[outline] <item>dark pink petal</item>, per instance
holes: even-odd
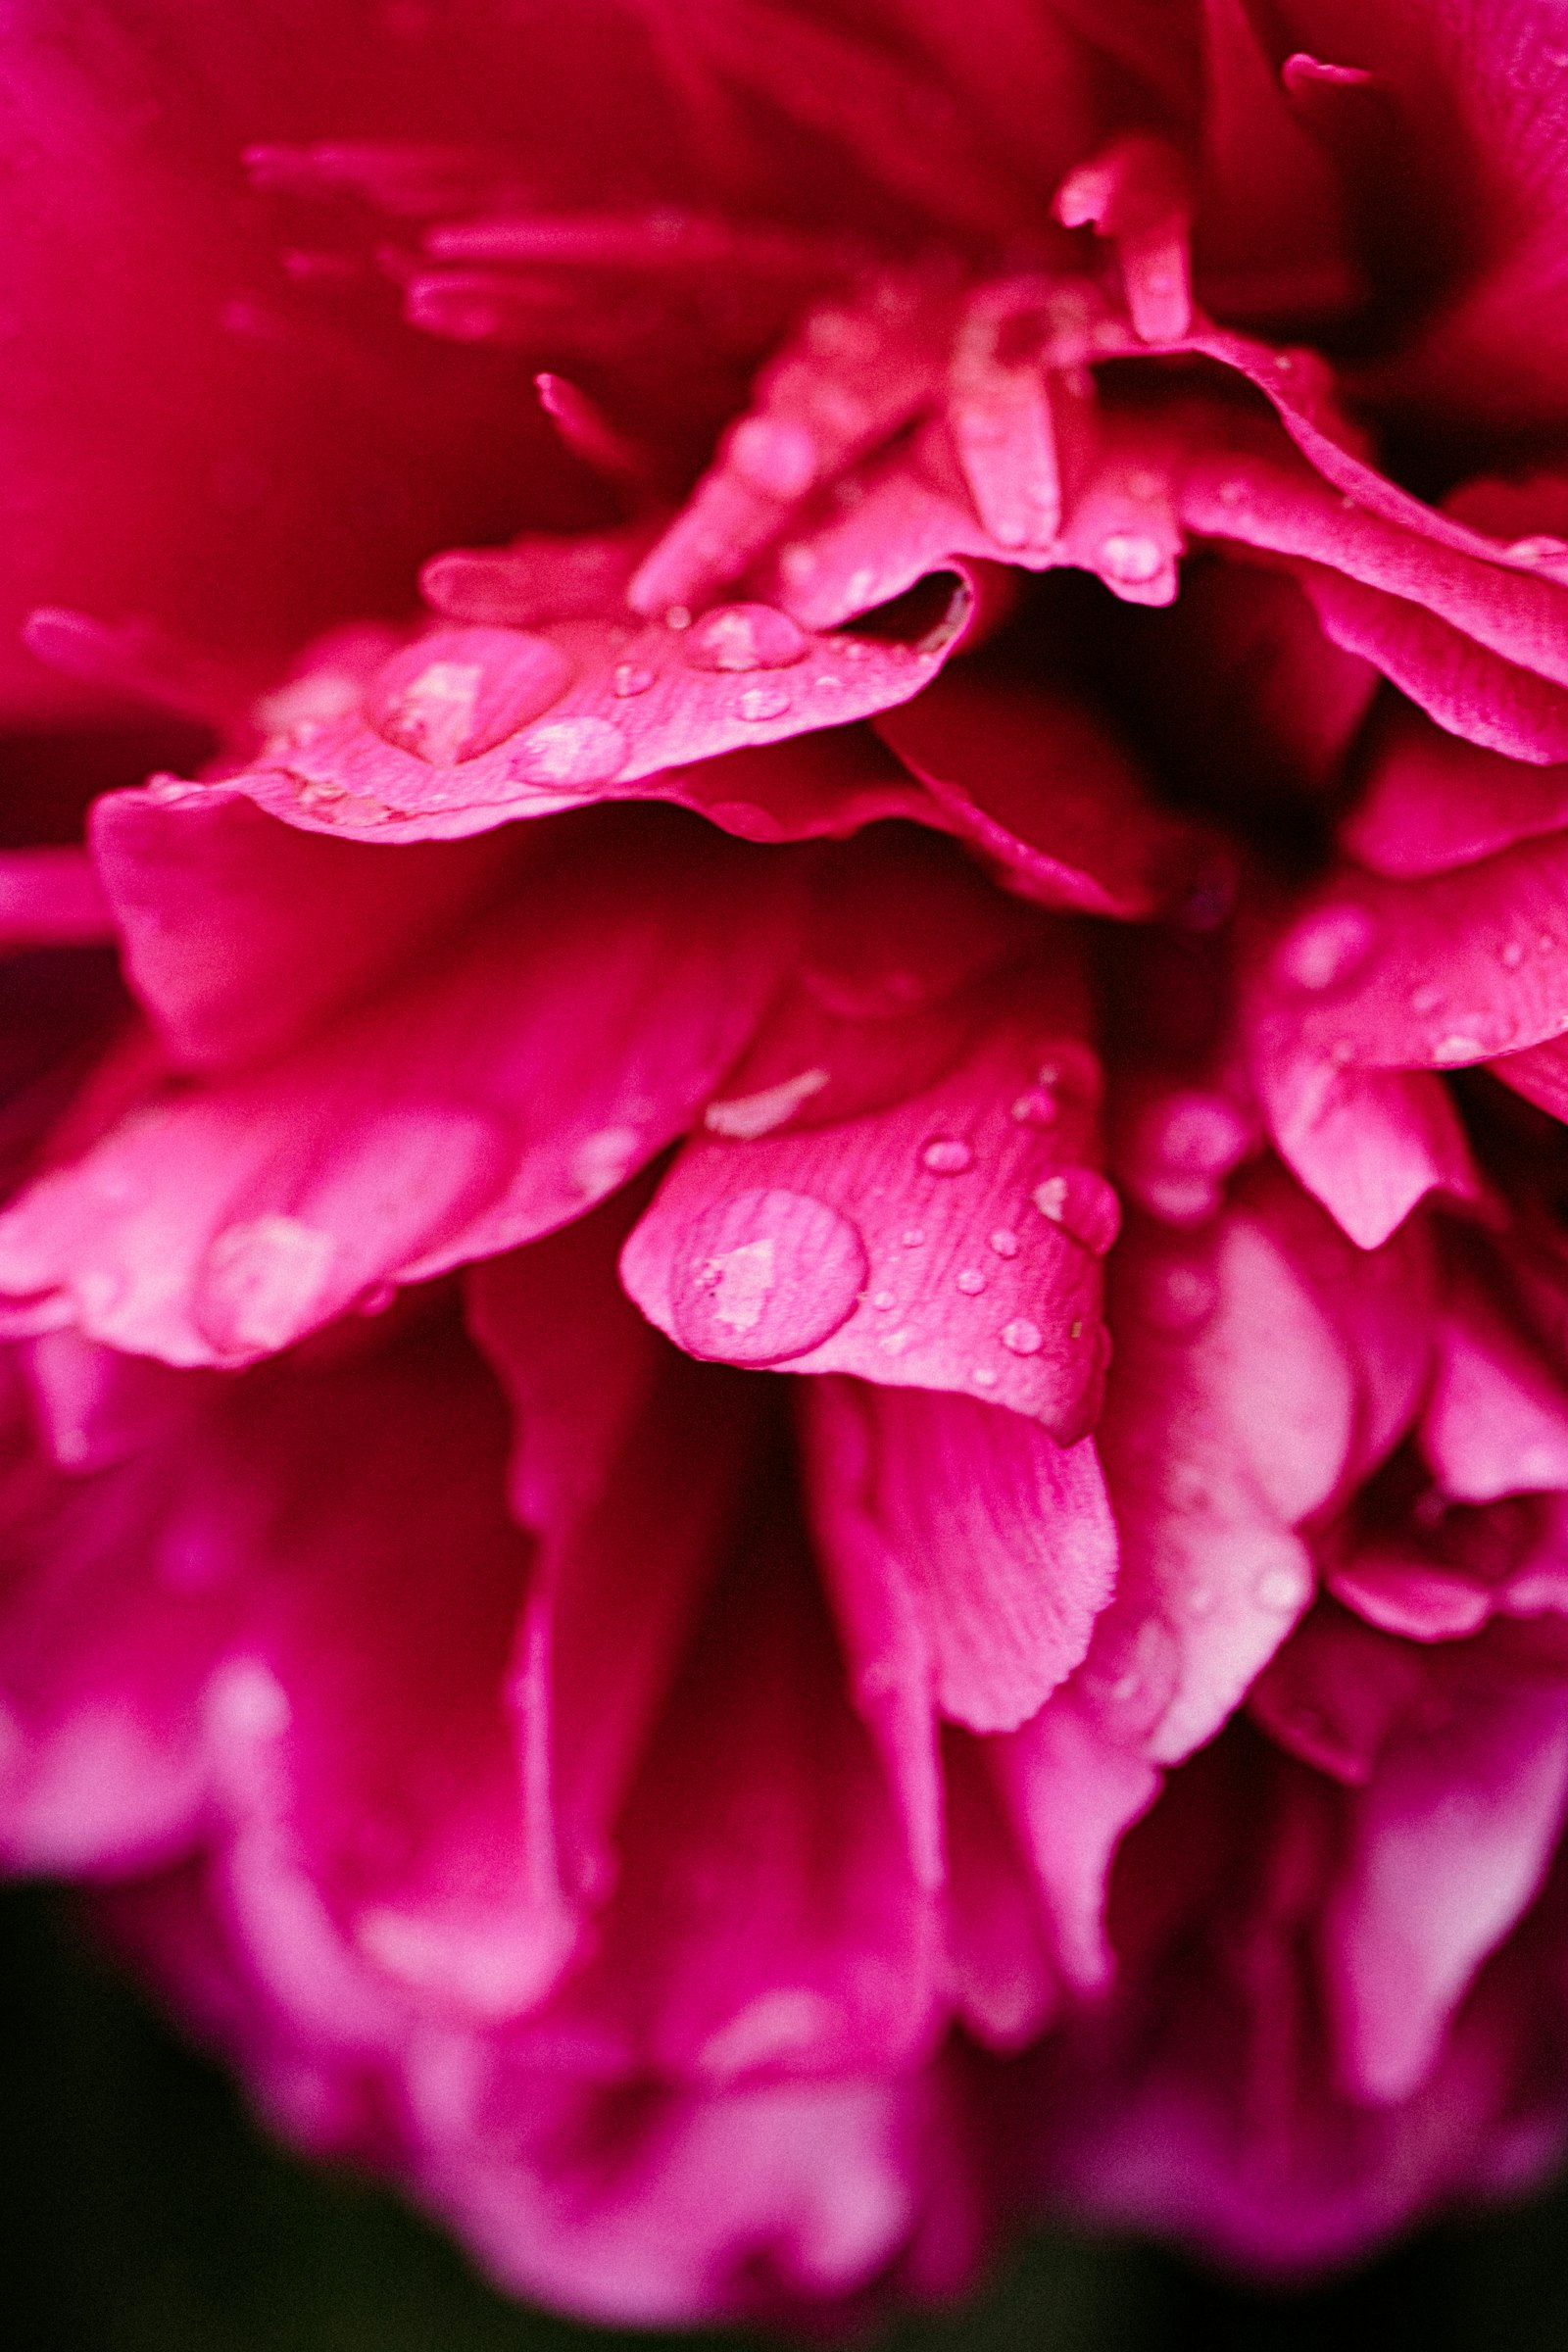
[[[1011,1731],[1034,1713],[1085,1655],[1094,1619],[1108,1597],[1115,1575],[1115,1535],[1092,1440],[1063,1450],[1032,1423],[968,1397],[833,1382],[805,1408],[822,1428],[817,1444],[816,1511],[829,1549],[841,1512],[855,1530],[837,1573],[902,1588],[910,1599],[886,1613],[902,1618],[910,1605],[924,1637],[935,1705],[942,1714],[979,1732]],[[894,1658],[867,1661],[861,1672],[887,1680]],[[846,1418],[858,1427],[838,1437]]]
[[[1464,1694],[1439,1733],[1396,1740],[1353,1804],[1350,1856],[1323,1924],[1325,1973],[1342,2064],[1350,2088],[1363,2099],[1394,2101],[1410,2095],[1437,2060],[1447,2020],[1480,1964],[1515,1924],[1541,1884],[1560,1828],[1568,1789],[1568,1703],[1557,1690],[1525,1684]]]
[[[1322,1773],[1356,1788],[1369,1782],[1389,1741],[1398,1731],[1420,1722],[1423,1708],[1430,1703],[1430,1674],[1421,1652],[1326,1601],[1307,1615],[1250,1688],[1247,1702],[1249,1711],[1279,1745]]]
[[[693,1353],[730,1362],[810,1371],[847,1371],[885,1385],[959,1390],[1035,1416],[1066,1444],[1091,1425],[1100,1389],[1099,1260],[1116,1232],[1116,1198],[1093,1166],[1096,1071],[1078,1037],[1077,982],[1068,964],[1016,971],[964,1056],[932,1086],[845,1125],[734,1139],[716,1135],[688,1147],[625,1249],[622,1275],[644,1312]]]
[[[550,621],[533,631],[487,627],[436,630],[406,646],[368,692],[366,714],[313,722],[273,741],[252,772],[233,780],[270,812],[304,828],[403,842],[468,835],[519,816],[545,814],[605,797],[623,798],[645,780],[722,754],[845,725],[910,697],[937,674],[972,610],[971,591],[948,574],[906,639],[844,632],[811,635],[770,605],[740,604],[637,625],[614,613]],[[657,787],[658,797],[686,798],[678,783]]]
[[[988,1769],[990,1745],[950,1729],[943,1741],[943,1771],[949,1838],[949,1891],[945,1908],[950,1996],[956,2021],[982,2045],[1005,2052],[1037,2037],[1057,2005],[1058,1984],[1050,1938],[1019,1844]]]
[[[468,1275],[469,1320],[508,1393],[516,1429],[510,1482],[514,1515],[534,1536],[537,1561],[517,1641],[514,1687],[519,1721],[518,1766],[527,1817],[572,1901],[600,1902],[614,1884],[613,1826],[750,1484],[757,1477],[761,1396],[731,1374],[696,1366],[662,1340],[628,1303],[615,1279],[615,1253],[627,1217],[618,1200],[529,1249],[487,1260]],[[706,1440],[699,1450],[687,1441],[698,1427]]]
[[[1522,840],[1537,838],[1568,828],[1568,762],[1541,767],[1457,739],[1401,710],[1376,735],[1366,764],[1363,791],[1341,829],[1340,842],[1349,858],[1396,881],[1422,878],[1481,860]]]
[[[1028,686],[974,662],[952,668],[910,703],[879,719],[876,731],[1012,887],[1045,905],[1127,917],[1147,915],[1168,895],[1195,855],[1189,832],[1158,808],[1130,757],[1083,705],[1048,687]]]
[[[388,977],[408,958],[431,952],[444,932],[473,915],[520,864],[514,843],[498,841],[420,847],[402,857],[300,834],[266,817],[245,795],[224,787],[171,795],[157,789],[106,796],[92,812],[93,849],[103,887],[122,937],[128,974],[176,1062],[195,1067],[222,1067],[262,1059],[283,1049]]]
[[[77,1320],[88,1333],[180,1363],[241,1362],[287,1345],[354,1301],[507,1248],[577,1216],[680,1133],[735,1056],[776,986],[794,935],[796,875],[704,830],[658,819],[649,831],[563,835],[527,893],[476,921],[439,956],[318,1030],[283,1061],[201,1086],[151,1087],[77,1163],[56,1169],[11,1208],[0,1247],[0,1280],[49,1321]]]
[[[1351,1240],[1364,1250],[1381,1247],[1424,1197],[1435,1192],[1470,1201],[1481,1198],[1481,1186],[1456,1111],[1440,1080],[1429,1072],[1351,1069],[1305,1054],[1290,1057],[1263,1042],[1252,1065],[1269,1131],[1280,1153],[1305,1187],[1332,1213]]]

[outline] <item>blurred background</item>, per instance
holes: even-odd
[[[182,2046],[138,1995],[83,1945],[64,1896],[29,1886],[0,1893],[0,2339],[10,2352],[618,2352],[633,2345],[738,2352],[760,2339],[732,2334],[656,2338],[587,2328],[510,2305],[476,2278],[454,2248],[389,2196],[351,2179],[303,2167],[257,2133],[227,2080]],[[1416,2343],[1431,2352],[1564,2352],[1568,2345],[1568,2186],[1525,2210],[1455,2221],[1401,2247],[1372,2268],[1306,2295],[1247,2291],[1150,2246],[1044,2235],[1027,2246],[963,2310],[898,2324],[864,2352],[1155,2352],[1266,2345],[1269,2352],[1349,2352]]]

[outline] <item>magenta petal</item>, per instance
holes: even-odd
[[[1451,1721],[1434,1738],[1407,1737],[1392,1745],[1354,1803],[1349,1860],[1324,1922],[1324,1965],[1344,2071],[1357,2096],[1389,2102],[1409,2096],[1435,2063],[1448,2017],[1483,1959],[1504,1936],[1534,1896],[1546,1867],[1568,1797],[1568,1707],[1559,1691],[1523,1685],[1461,1696]]]
[[[809,1371],[848,1371],[881,1384],[964,1391],[1038,1417],[1065,1444],[1091,1426],[1102,1379],[1098,1265],[1118,1222],[1114,1196],[1093,1167],[1097,1071],[1075,1037],[1072,978],[1059,967],[1052,977],[1019,969],[1007,978],[1004,1014],[995,1014],[961,1062],[914,1097],[841,1126],[690,1143],[626,1247],[622,1279],[647,1315],[693,1353],[717,1359]]]
[[[1568,1489],[1568,1395],[1547,1364],[1476,1288],[1466,1285],[1448,1303],[1443,1319],[1433,1384],[1419,1422],[1421,1447],[1447,1495],[1469,1503],[1488,1502],[1505,1494]]]
[[[292,1055],[248,1073],[144,1096],[81,1159],[43,1178],[0,1220],[0,1284],[112,1343],[185,1363],[244,1361],[281,1347],[390,1282],[416,1279],[508,1248],[579,1214],[680,1133],[741,1047],[775,986],[797,912],[794,874],[706,831],[662,821],[606,855],[589,835],[564,834],[526,893],[474,921],[442,954],[313,1034]]]
[[[1084,1656],[1095,1618],[1109,1595],[1115,1574],[1115,1535],[1092,1440],[1063,1450],[1029,1421],[970,1398],[834,1382],[807,1409],[827,1421],[816,1479],[816,1507],[830,1544],[840,1508],[827,1480],[846,1450],[834,1445],[833,1424],[846,1415],[859,1417],[862,1429],[849,1458],[864,1454],[860,1488],[845,1495],[858,1540],[839,1570],[899,1587],[909,1595],[923,1634],[935,1702],[941,1713],[979,1732],[1010,1731],[1034,1714]]]
[[[1360,1249],[1378,1249],[1420,1201],[1433,1191],[1473,1201],[1482,1191],[1456,1111],[1441,1082],[1429,1072],[1346,1069],[1329,1060],[1271,1052],[1265,1031],[1254,1054],[1253,1070],[1270,1132],[1280,1152],[1308,1191],[1326,1206]]]
[[[1346,854],[1374,871],[1397,880],[1421,878],[1479,861],[1522,840],[1548,835],[1568,827],[1568,762],[1544,767],[1519,761],[1439,731],[1410,710],[1400,710],[1373,741],[1362,793],[1339,835]]]

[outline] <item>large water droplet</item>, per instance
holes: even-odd
[[[1165,554],[1158,541],[1146,533],[1115,531],[1106,535],[1100,547],[1100,563],[1104,572],[1111,578],[1130,585],[1142,585],[1153,580],[1165,566]]]
[[[809,642],[798,624],[780,610],[761,604],[742,604],[710,610],[685,636],[682,649],[684,658],[691,666],[708,671],[740,673],[788,667],[804,659]]]
[[[367,696],[367,717],[386,741],[433,764],[450,764],[474,759],[507,739],[557,703],[571,681],[572,667],[559,648],[546,638],[516,630],[476,627],[436,630],[404,649],[379,671]]]
[[[1018,1237],[1010,1228],[998,1228],[989,1235],[989,1247],[998,1256],[1007,1259],[1016,1257],[1019,1248]]]
[[[959,1292],[966,1296],[977,1296],[986,1289],[986,1276],[980,1269],[971,1267],[960,1270],[956,1277],[956,1285]]]
[[[1043,1181],[1031,1195],[1038,1211],[1095,1256],[1103,1255],[1112,1247],[1120,1227],[1120,1203],[1112,1187],[1093,1169],[1071,1167]]]
[[[779,1362],[811,1350],[853,1314],[867,1281],[867,1258],[859,1231],[847,1217],[814,1198],[780,1189],[748,1191],[716,1204],[696,1219],[681,1238],[672,1281],[671,1307],[677,1337],[691,1354],[752,1366]]]
[[[508,771],[513,780],[542,786],[586,787],[612,780],[624,764],[628,749],[624,736],[612,723],[591,715],[568,717],[537,727],[509,759]]]
[[[1003,1346],[1015,1355],[1032,1356],[1040,1351],[1044,1344],[1044,1336],[1039,1326],[1028,1318],[1020,1317],[1009,1321],[1002,1330],[999,1336]]]
[[[224,1229],[209,1245],[196,1277],[192,1309],[198,1328],[221,1356],[234,1356],[274,1351],[288,1345],[309,1326],[337,1249],[333,1235],[281,1213],[269,1213]]]
[[[920,1152],[921,1163],[931,1173],[943,1176],[956,1176],[967,1172],[973,1164],[973,1151],[966,1141],[951,1137],[936,1137],[927,1142]]]
[[[1314,994],[1342,984],[1365,961],[1375,939],[1375,927],[1371,916],[1360,906],[1346,903],[1319,908],[1302,919],[1285,938],[1277,952],[1276,968],[1282,981]]]

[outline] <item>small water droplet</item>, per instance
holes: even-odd
[[[1189,1614],[1199,1619],[1211,1615],[1216,1605],[1216,1595],[1213,1588],[1201,1583],[1198,1583],[1187,1589],[1186,1603]]]
[[[1309,1596],[1312,1588],[1309,1574],[1303,1569],[1281,1565],[1267,1568],[1258,1579],[1254,1589],[1255,1597],[1259,1605],[1272,1611],[1287,1612],[1300,1607]]]
[[[1044,1336],[1038,1325],[1028,1318],[1020,1317],[1012,1320],[1004,1326],[999,1336],[1003,1346],[1015,1355],[1030,1356],[1039,1352],[1044,1344]]]
[[[672,631],[679,633],[691,628],[693,616],[690,608],[683,604],[676,603],[669,606],[664,610],[663,618],[665,626]]]
[[[882,1290],[873,1295],[870,1303],[877,1312],[892,1312],[898,1305],[898,1298],[892,1291]]]
[[[1452,1033],[1438,1041],[1432,1049],[1433,1060],[1439,1064],[1447,1065],[1483,1058],[1489,1051],[1482,1041],[1468,1034]]]
[[[1505,551],[1510,558],[1522,563],[1552,565],[1568,563],[1568,542],[1546,534],[1534,534],[1517,540],[1509,545]]]
[[[819,558],[815,550],[806,543],[794,542],[782,549],[778,560],[780,572],[787,583],[793,587],[803,587],[814,576],[819,567]]]
[[[973,1152],[968,1143],[959,1138],[936,1137],[927,1142],[920,1152],[921,1163],[931,1173],[943,1176],[956,1176],[967,1172],[973,1164]]]
[[[1104,1255],[1112,1246],[1120,1227],[1120,1203],[1112,1187],[1093,1169],[1070,1168],[1047,1179],[1034,1189],[1032,1199],[1039,1212],[1094,1255]]]
[[[1248,485],[1242,480],[1234,477],[1225,479],[1218,485],[1217,496],[1220,503],[1233,508],[1245,503],[1248,495]]]
[[[1444,1003],[1445,991],[1441,986],[1433,983],[1428,983],[1417,987],[1410,992],[1409,1001],[1410,1011],[1419,1016],[1425,1016],[1438,1008]]]
[[[784,716],[790,709],[790,696],[781,688],[753,687],[742,694],[736,707],[738,715],[749,723],[762,723]]]
[[[902,1327],[882,1336],[878,1344],[884,1353],[894,1356],[902,1355],[919,1335],[911,1327]]]
[[[924,1229],[912,1226],[904,1230],[901,1236],[901,1246],[906,1249],[914,1249],[923,1245],[926,1238]]]
[[[652,669],[624,661],[616,665],[612,674],[612,691],[617,699],[630,699],[648,692],[656,682],[656,674]]]
[[[697,1218],[681,1238],[671,1295],[671,1313],[679,1343],[699,1357],[755,1365],[778,1362],[810,1351],[852,1316],[865,1289],[867,1266],[863,1243],[857,1227],[839,1211],[809,1196],[779,1189],[748,1191],[716,1203]]]
[[[1044,1127],[1054,1124],[1059,1118],[1058,1106],[1053,1095],[1044,1088],[1035,1088],[1016,1098],[1010,1107],[1010,1115],[1016,1122]]]
[[[967,1296],[977,1296],[986,1289],[986,1277],[983,1272],[976,1268],[966,1268],[959,1271],[956,1278],[956,1285],[959,1292]]]
[[[625,763],[628,749],[625,737],[609,721],[587,715],[563,718],[534,728],[508,760],[508,775],[515,781],[543,786],[577,788],[611,781]]]
[[[985,1389],[993,1388],[998,1385],[999,1375],[993,1367],[985,1365],[973,1367],[970,1377],[975,1386]]]
[[[1218,1292],[1212,1276],[1202,1267],[1178,1262],[1164,1266],[1148,1283],[1139,1300],[1145,1319],[1156,1328],[1178,1336],[1192,1333],[1207,1321],[1217,1305]]]
[[[1525,952],[1523,945],[1518,940],[1510,939],[1502,944],[1498,951],[1500,963],[1510,970],[1519,968],[1524,959]]]
[[[1238,1163],[1248,1141],[1248,1124],[1237,1106],[1223,1096],[1195,1091],[1171,1096],[1160,1104],[1152,1123],[1149,1137],[1151,1152],[1167,1168],[1208,1176],[1225,1175]]]
[[[1375,926],[1368,912],[1348,902],[1316,909],[1301,920],[1281,943],[1275,966],[1282,981],[1315,994],[1343,983],[1366,960],[1375,940]]]
[[[989,1247],[998,1256],[1009,1259],[1017,1255],[1019,1248],[1018,1237],[1010,1228],[997,1228],[989,1237]]]
[[[717,608],[704,615],[689,631],[682,650],[685,661],[693,667],[707,671],[740,673],[785,668],[801,661],[808,649],[808,640],[795,621],[777,609],[757,602]]]
[[[1155,578],[1164,567],[1165,554],[1158,541],[1145,533],[1117,531],[1106,535],[1100,547],[1100,563],[1103,571],[1111,578],[1130,585],[1146,584]]]
[[[628,1126],[614,1126],[589,1134],[572,1153],[569,1172],[574,1187],[585,1199],[596,1200],[616,1189],[630,1172],[644,1142],[638,1131]]]

